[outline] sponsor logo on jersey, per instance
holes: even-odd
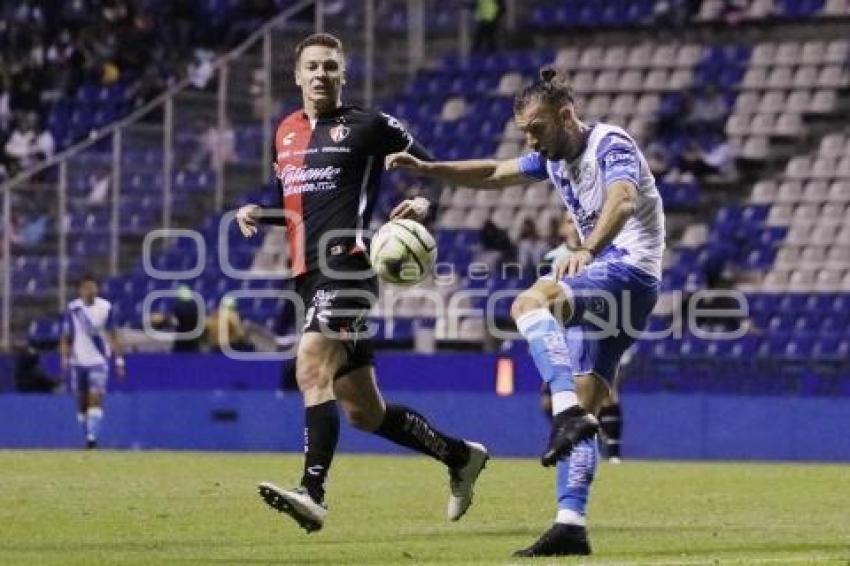
[[[330,129],[329,133],[332,140],[336,143],[338,143],[345,139],[350,133],[351,129],[343,124],[340,124]]]
[[[295,166],[288,164],[281,170],[280,179],[284,184],[299,183],[318,181],[327,181],[336,179],[341,171],[340,167],[329,166],[323,167],[311,167]]]
[[[295,132],[288,132],[282,139],[282,145],[286,146],[290,145],[294,142],[295,136]]]
[[[630,163],[634,161],[634,154],[629,151],[611,151],[605,156],[604,160],[606,167],[611,167],[617,165]]]
[[[329,191],[337,188],[337,179],[341,171],[340,167],[329,166],[323,167],[299,167],[288,164],[281,169],[278,177],[282,183],[284,188],[284,196],[320,191]]]

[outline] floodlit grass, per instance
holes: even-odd
[[[0,564],[180,563],[185,564],[503,564],[520,562],[509,557],[512,551],[530,543],[547,527],[554,515],[553,473],[530,460],[493,459],[481,478],[474,507],[458,524],[445,520],[447,476],[439,465],[418,457],[338,456],[329,485],[330,512],[324,530],[308,536],[290,520],[267,509],[256,493],[256,484],[263,479],[290,486],[301,475],[298,455],[135,452],[15,452],[0,452]],[[778,464],[720,464],[628,461],[619,467],[602,464],[594,490],[590,531],[594,557],[571,562],[617,564],[850,564],[850,467]],[[544,559],[533,563],[555,563]]]

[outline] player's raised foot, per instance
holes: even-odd
[[[283,489],[268,482],[264,482],[258,485],[258,490],[265,503],[274,509],[291,517],[304,529],[309,533],[320,530],[327,514],[327,507],[322,503],[317,502],[312,498],[304,487],[299,487],[291,489]]]
[[[471,505],[473,500],[475,482],[482,471],[485,467],[489,457],[486,447],[481,444],[465,441],[470,451],[469,461],[461,468],[450,470],[450,494],[448,502],[447,513],[448,519],[455,522],[463,516]]]
[[[587,536],[586,528],[582,526],[556,523],[543,534],[535,543],[528,547],[514,552],[513,556],[532,558],[536,557],[577,555],[584,556],[591,554],[591,548]]]
[[[553,417],[552,426],[548,448],[541,458],[541,462],[545,467],[554,466],[560,459],[569,455],[575,445],[582,440],[594,437],[599,430],[599,424],[596,418],[581,407],[577,405],[559,413]]]

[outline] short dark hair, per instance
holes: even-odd
[[[87,282],[92,282],[99,285],[99,281],[97,277],[90,273],[84,273],[78,280],[78,286],[80,286]]]
[[[302,40],[295,48],[295,61],[298,62],[302,53],[307,47],[314,46],[321,46],[337,50],[342,54],[343,52],[343,46],[341,40],[332,34],[326,33],[314,33]]]
[[[566,81],[559,77],[557,72],[552,66],[547,66],[540,69],[538,80],[519,91],[514,99],[514,111],[519,114],[532,100],[537,99],[545,104],[559,107],[568,104],[573,104],[575,100],[573,91]]]

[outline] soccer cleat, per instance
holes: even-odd
[[[447,514],[450,521],[457,521],[464,515],[472,503],[474,494],[473,489],[477,478],[485,467],[489,457],[486,447],[478,443],[464,441],[470,449],[469,461],[462,467],[450,470],[450,496],[448,501]]]
[[[542,465],[546,467],[553,466],[562,458],[568,456],[576,444],[581,441],[595,436],[600,428],[597,419],[579,406],[574,406],[555,415],[553,419],[548,448],[541,458]]]
[[[86,449],[89,450],[93,450],[97,448],[97,441],[93,439],[87,439],[86,442]]]
[[[264,482],[258,485],[259,494],[270,507],[293,518],[299,525],[309,533],[320,530],[327,514],[327,508],[323,503],[319,503],[312,499],[304,487],[300,487],[292,489],[282,489],[268,482]]]
[[[622,463],[622,459],[616,456],[611,456],[613,457],[608,458],[608,462],[613,465],[618,465]]]
[[[529,558],[549,556],[564,556],[577,555],[586,556],[591,554],[591,549],[587,536],[586,528],[582,526],[556,523],[548,530],[532,545],[524,549],[514,552],[513,557],[525,557]]]

